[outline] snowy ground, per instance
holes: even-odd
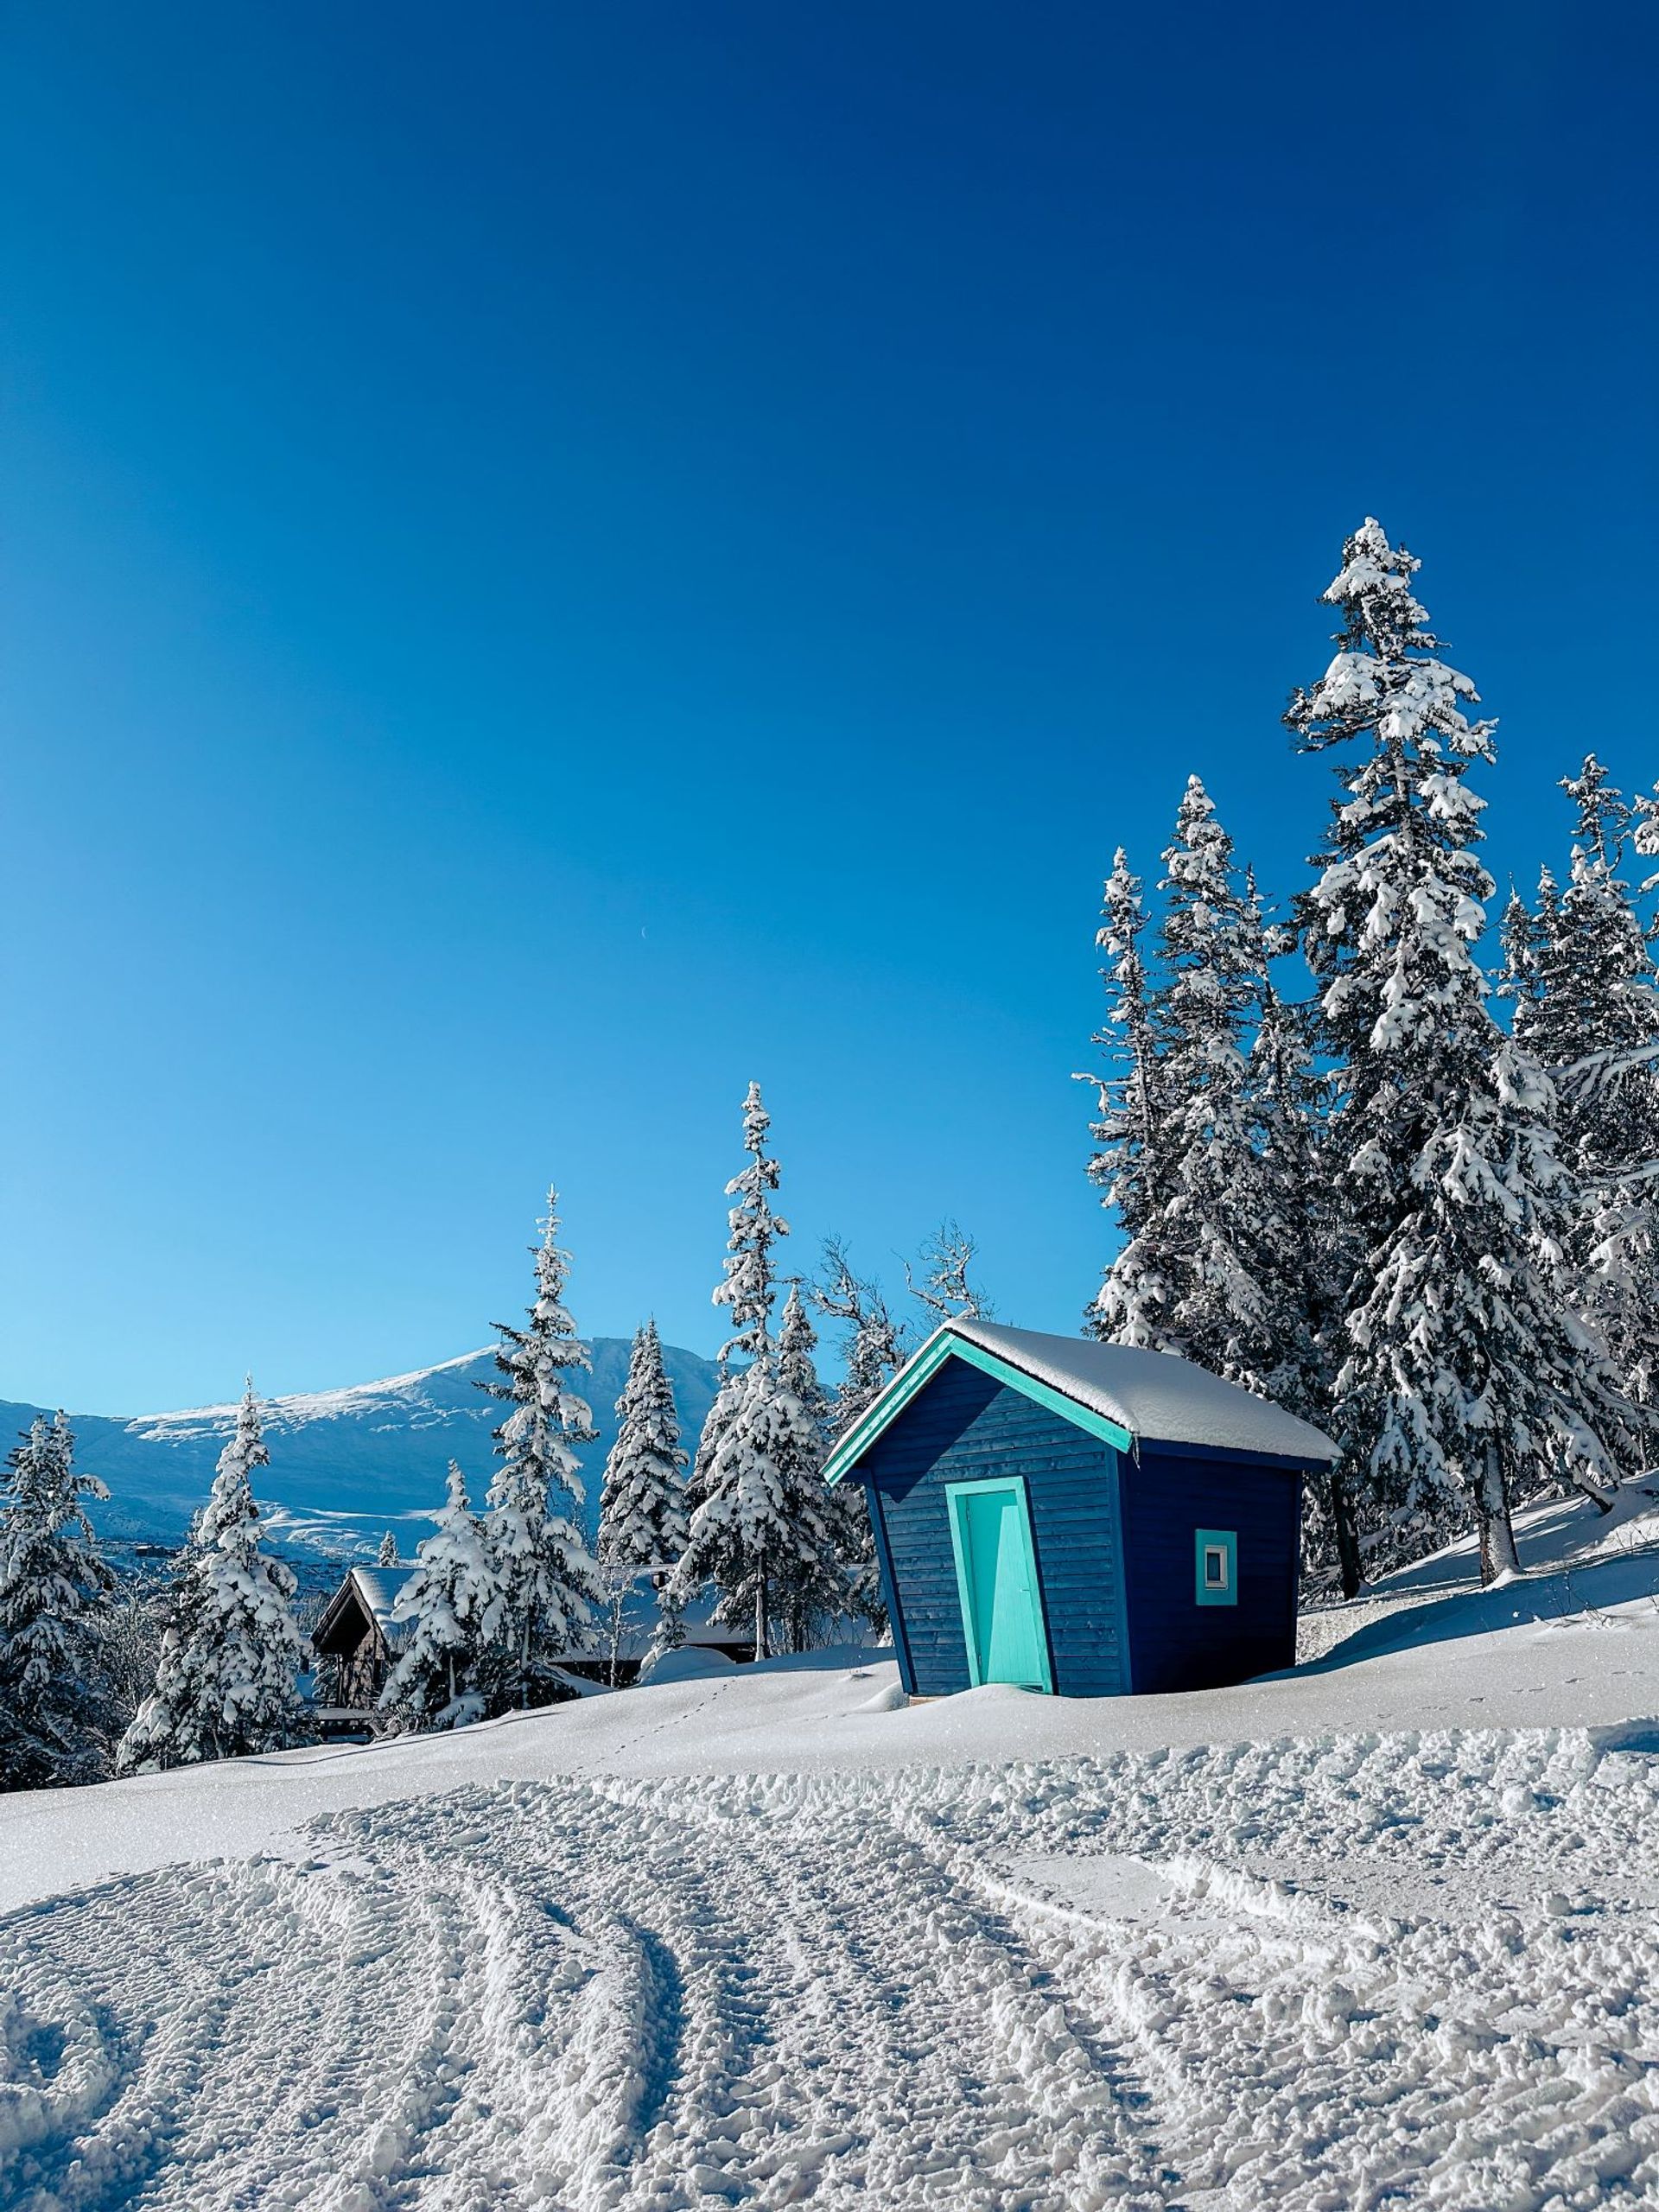
[[[1346,1616],[1356,1631],[1313,1670],[1205,1697],[1073,1703],[996,1690],[903,1710],[885,1661],[742,1671],[607,1696],[441,1741],[318,1753],[1,1803],[0,2196],[3,2207],[776,2206],[1349,2208],[1411,2203],[1485,2211],[1659,2202],[1659,1556],[1636,1498],[1618,1530],[1551,1508],[1522,1545],[1575,1563],[1479,1597],[1452,1554]]]

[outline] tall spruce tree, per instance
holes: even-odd
[[[743,1110],[744,1147],[750,1156],[748,1165],[726,1185],[726,1195],[735,1201],[729,1212],[727,1257],[711,1302],[728,1309],[731,1332],[716,1353],[721,1381],[702,1429],[688,1485],[687,1507],[693,1511],[707,1494],[713,1459],[741,1395],[744,1369],[733,1361],[753,1362],[771,1350],[770,1319],[775,1293],[772,1248],[779,1238],[790,1234],[788,1223],[775,1212],[771,1203],[780,1185],[780,1167],[766,1151],[770,1123],[757,1083],[749,1084]]]
[[[557,1192],[550,1189],[541,1243],[532,1249],[537,1293],[524,1328],[498,1323],[497,1377],[480,1386],[512,1408],[493,1433],[499,1465],[487,1492],[486,1525],[491,1556],[500,1590],[499,1630],[488,1685],[493,1703],[500,1709],[548,1701],[561,1694],[554,1670],[558,1654],[587,1639],[601,1593],[597,1569],[578,1522],[585,1495],[576,1446],[596,1436],[588,1404],[569,1387],[570,1376],[591,1364],[563,1301],[570,1260],[558,1244]]]
[[[297,1687],[307,1649],[294,1614],[296,1578],[288,1566],[263,1551],[252,1481],[253,1471],[270,1464],[251,1378],[237,1411],[233,1433],[220,1452],[207,1502],[194,1522],[179,1568],[171,1619],[162,1647],[155,1689],[137,1713],[119,1747],[118,1771],[140,1772],[281,1749],[308,1740],[309,1731]]]
[[[634,1334],[626,1387],[616,1402],[619,1427],[616,1440],[607,1458],[601,1500],[597,1552],[609,1614],[612,1681],[617,1682],[626,1601],[641,1569],[672,1569],[685,1549],[690,1528],[685,1505],[686,1452],[680,1446],[680,1431],[672,1388],[664,1365],[659,1335],[652,1319]]]
[[[770,1323],[777,1291],[773,1246],[789,1226],[772,1208],[780,1180],[779,1163],[766,1152],[770,1124],[758,1085],[751,1083],[744,1107],[744,1144],[751,1162],[727,1187],[732,1198],[727,1258],[713,1300],[730,1311],[733,1330],[719,1356],[726,1375],[703,1429],[690,1486],[690,1523],[685,1552],[670,1585],[671,1604],[680,1610],[706,1582],[717,1588],[716,1617],[728,1622],[753,1618],[757,1657],[772,1649],[774,1622],[782,1635],[793,1634],[789,1611],[806,1572],[803,1561],[813,1539],[800,1523],[804,1469],[821,1464],[823,1440],[812,1410],[786,1382]],[[748,1363],[740,1370],[731,1363],[741,1354]]]
[[[1650,884],[1634,891],[1625,875],[1633,830],[1641,819],[1592,753],[1562,786],[1577,809],[1575,836],[1565,887],[1544,869],[1535,911],[1513,899],[1505,915],[1505,989],[1514,1000],[1516,1038],[1548,1068],[1560,1094],[1562,1154],[1585,1193],[1586,1205],[1570,1237],[1569,1259],[1577,1293],[1605,1338],[1632,1412],[1622,1449],[1627,1464],[1647,1464],[1659,1433],[1659,978],[1655,976],[1656,920],[1639,911]]]
[[[84,1501],[109,1497],[103,1482],[73,1470],[73,1435],[61,1411],[50,1421],[38,1416],[9,1456],[0,1493],[0,1789],[22,1789],[91,1781],[107,1772],[109,1704],[99,1662],[99,1635],[116,1579],[98,1549]]]
[[[1154,1020],[1160,1037],[1161,1190],[1134,1248],[1164,1286],[1158,1325],[1159,1348],[1175,1351],[1259,1393],[1273,1390],[1284,1359],[1287,1319],[1278,1308],[1278,1286],[1264,1268],[1273,1228],[1250,1083],[1250,1046],[1261,1021],[1265,978],[1264,931],[1237,877],[1231,842],[1202,783],[1190,777],[1165,861],[1160,979],[1151,995]],[[1116,1294],[1110,1278],[1100,1302],[1103,1322],[1118,1310],[1132,1331],[1137,1303],[1132,1288]]]
[[[1478,699],[1471,679],[1445,664],[1411,583],[1420,563],[1369,518],[1345,545],[1343,569],[1324,596],[1342,613],[1337,654],[1317,684],[1294,694],[1286,719],[1306,751],[1346,747],[1329,836],[1303,912],[1305,951],[1320,986],[1321,1043],[1338,1065],[1333,1165],[1360,1267],[1347,1294],[1346,1354],[1337,1377],[1335,1420],[1383,1560],[1397,1558],[1473,1516],[1485,1577],[1516,1567],[1510,1506],[1554,1471],[1605,1504],[1612,1467],[1603,1432],[1618,1419],[1612,1379],[1591,1334],[1569,1306],[1556,1262],[1575,1195],[1556,1153],[1554,1090],[1535,1061],[1491,1020],[1475,950],[1493,886],[1475,854],[1482,803],[1464,780],[1471,761],[1493,760],[1492,722],[1464,711]]]
[[[1257,1393],[1294,1402],[1313,1418],[1319,1395],[1305,1252],[1291,1252],[1279,1211],[1312,1151],[1311,1090],[1292,1012],[1280,1001],[1269,978],[1268,931],[1252,879],[1240,880],[1230,841],[1199,778],[1188,779],[1172,842],[1166,852],[1158,972],[1149,978],[1139,953],[1139,894],[1120,866],[1109,889],[1108,948],[1114,952],[1115,1027],[1139,1044],[1125,1052],[1126,1071],[1106,1100],[1109,1154],[1103,1166],[1129,1236],[1105,1280],[1092,1319],[1096,1334],[1181,1355]]]
[[[448,1464],[446,1502],[432,1530],[416,1547],[413,1573],[398,1595],[392,1618],[410,1624],[410,1634],[388,1677],[378,1703],[384,1710],[410,1714],[416,1723],[444,1727],[466,1716],[466,1701],[478,1697],[481,1665],[499,1630],[503,1592],[483,1522],[471,1507],[461,1468],[454,1459]]]
[[[1318,1068],[1312,1042],[1313,1009],[1285,999],[1273,981],[1273,958],[1286,948],[1284,931],[1268,925],[1253,877],[1246,879],[1251,960],[1257,975],[1260,1019],[1249,1056],[1247,1093],[1255,1137],[1261,1237],[1251,1264],[1265,1300],[1269,1325],[1258,1380],[1266,1395],[1320,1428],[1330,1427],[1334,1356],[1342,1340],[1344,1296],[1357,1270],[1354,1253],[1344,1249],[1343,1211],[1332,1203],[1328,1160],[1330,1083]],[[1352,1596],[1361,1586],[1361,1559],[1349,1471],[1341,1459],[1309,1478],[1303,1522],[1304,1556],[1311,1569],[1337,1567],[1344,1595]]]
[[[1104,1026],[1093,1040],[1107,1053],[1107,1072],[1083,1078],[1096,1084],[1099,1113],[1090,1129],[1096,1147],[1087,1167],[1104,1205],[1115,1211],[1124,1238],[1123,1248],[1107,1269],[1101,1289],[1084,1313],[1084,1332],[1097,1338],[1173,1351],[1168,1315],[1175,1288],[1166,1274],[1158,1233],[1169,1193],[1166,1107],[1158,1030],[1141,940],[1147,927],[1141,883],[1131,872],[1121,847],[1106,884],[1097,944],[1107,957],[1102,973],[1109,995]]]

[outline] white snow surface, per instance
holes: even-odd
[[[979,1344],[1033,1377],[1128,1430],[1137,1440],[1175,1442],[1283,1456],[1320,1465],[1336,1457],[1336,1446],[1320,1431],[1281,1408],[1183,1358],[1147,1349],[1011,1328],[980,1320],[957,1319],[945,1325],[945,1332]]]
[[[377,1416],[412,1426],[441,1423],[452,1417],[446,1409],[432,1407],[427,1389],[432,1377],[462,1370],[480,1362],[486,1352],[477,1351],[408,1373],[325,1391],[282,1395],[260,1401],[261,1421],[268,1435],[279,1435],[289,1428],[327,1420],[374,1420]],[[227,1433],[233,1426],[237,1408],[234,1402],[136,1417],[126,1425],[134,1433],[157,1442]]]
[[[1525,1516],[1521,1579],[1482,1594],[1456,1548],[1323,1623],[1354,1631],[1295,1674],[1192,1697],[1064,1701],[998,1688],[906,1707],[890,1658],[846,1652],[661,1683],[442,1737],[303,1751],[0,1803],[0,2207],[586,2208],[777,2206],[1332,2212],[1390,2205],[1530,2212],[1659,2204],[1659,1484],[1630,1489],[1614,1527],[1561,1504]]]

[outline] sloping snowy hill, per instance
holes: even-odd
[[[0,2031],[0,2208],[273,2206],[709,2212],[726,2205],[1029,2212],[1338,2212],[1384,2203],[1470,2212],[1586,2212],[1659,2201],[1659,1503],[1643,1490],[1604,1535],[1586,1538],[1578,1508],[1542,1509],[1522,1531],[1534,1570],[1496,1593],[1476,1593],[1448,1554],[1426,1571],[1433,1598],[1396,1588],[1313,1669],[1191,1697],[1068,1702],[997,1688],[905,1709],[889,1660],[843,1653],[629,1690],[444,1738],[306,1753],[1,1802]]]
[[[489,1432],[501,1411],[476,1384],[493,1372],[493,1353],[482,1350],[411,1373],[331,1391],[291,1395],[265,1402],[265,1432],[272,1459],[259,1491],[286,1542],[326,1551],[350,1550],[411,1516],[400,1535],[411,1545],[423,1529],[422,1516],[442,1503],[447,1460],[454,1456],[480,1491],[490,1467]],[[78,1465],[105,1478],[113,1495],[99,1520],[113,1534],[175,1539],[206,1493],[218,1453],[233,1424],[235,1407],[229,1403],[125,1420],[74,1415]],[[593,1372],[582,1386],[593,1408],[600,1439],[582,1453],[596,1498],[597,1474],[616,1432],[613,1405],[626,1379],[629,1347],[626,1338],[592,1339]],[[713,1398],[715,1363],[685,1350],[665,1346],[664,1354],[685,1428],[693,1438]],[[0,1433],[9,1439],[41,1408],[0,1401]]]

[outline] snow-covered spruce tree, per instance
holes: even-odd
[[[1346,1355],[1337,1377],[1334,1419],[1384,1564],[1473,1517],[1486,1578],[1515,1567],[1510,1505],[1558,1472],[1604,1504],[1613,1471],[1604,1433],[1620,1419],[1611,1376],[1591,1334],[1567,1303],[1557,1262],[1574,1194],[1556,1154],[1554,1092],[1546,1075],[1489,1015],[1486,981],[1473,955],[1493,886],[1475,854],[1482,803],[1464,781],[1471,761],[1493,760],[1492,723],[1464,712],[1478,697],[1471,680],[1443,662],[1411,582],[1419,563],[1369,518],[1345,544],[1343,569],[1324,596],[1343,613],[1337,654],[1317,684],[1294,695],[1286,719],[1306,750],[1357,747],[1338,766],[1341,791],[1304,914],[1303,946],[1320,985],[1321,1042],[1338,1065],[1333,1188],[1340,1190],[1363,1262],[1348,1297]]]
[[[1333,1356],[1341,1344],[1344,1295],[1357,1269],[1354,1256],[1344,1243],[1344,1220],[1331,1191],[1328,1079],[1318,1070],[1311,1040],[1313,1008],[1285,1000],[1272,978],[1272,957],[1286,947],[1286,932],[1268,925],[1253,877],[1246,875],[1250,964],[1256,969],[1259,1012],[1247,1073],[1247,1097],[1255,1143],[1255,1205],[1262,1231],[1251,1262],[1266,1319],[1259,1380],[1267,1395],[1321,1428],[1330,1427]],[[1309,1478],[1303,1522],[1304,1558],[1311,1569],[1337,1566],[1344,1595],[1355,1594],[1363,1575],[1348,1471],[1341,1460]]]
[[[812,1648],[824,1629],[848,1614],[858,1561],[848,1552],[856,1531],[849,1526],[845,1501],[823,1481],[823,1465],[829,1448],[831,1402],[818,1376],[814,1357],[818,1342],[798,1283],[791,1285],[779,1336],[778,1376],[782,1390],[798,1403],[806,1417],[807,1445],[785,1461],[783,1470],[793,1541],[778,1577],[777,1609],[784,1624],[787,1649],[798,1652]]]
[[[620,1428],[607,1462],[600,1508],[597,1552],[609,1619],[612,1684],[617,1684],[626,1602],[642,1569],[671,1569],[685,1549],[689,1529],[685,1503],[686,1452],[680,1446],[680,1430],[672,1388],[664,1365],[659,1335],[652,1319],[634,1334],[626,1387],[615,1404]]]
[[[758,1084],[750,1083],[743,1109],[744,1146],[751,1163],[726,1185],[726,1195],[736,1201],[728,1213],[728,1255],[711,1301],[729,1310],[731,1332],[716,1354],[721,1378],[702,1429],[688,1484],[687,1509],[693,1511],[706,1496],[715,1452],[735,1413],[741,1390],[743,1369],[732,1365],[734,1357],[753,1362],[770,1348],[770,1319],[775,1293],[772,1249],[778,1238],[789,1234],[789,1224],[772,1211],[772,1199],[779,1186],[780,1167],[766,1151],[770,1124]]]
[[[977,1255],[977,1243],[953,1219],[947,1219],[925,1243],[914,1268],[906,1261],[905,1269],[908,1292],[937,1322],[956,1319],[993,1319],[994,1309],[970,1281],[969,1271]]]
[[[397,1567],[400,1562],[397,1538],[392,1530],[389,1529],[384,1533],[377,1554],[377,1566],[383,1567]]]
[[[1659,980],[1653,967],[1656,923],[1639,912],[1651,883],[1633,891],[1625,875],[1632,825],[1638,818],[1592,753],[1562,786],[1576,804],[1576,833],[1566,885],[1542,871],[1535,911],[1514,899],[1505,915],[1505,991],[1514,998],[1516,1038],[1548,1069],[1560,1096],[1562,1153],[1586,1200],[1570,1241],[1570,1264],[1577,1294],[1605,1338],[1634,1414],[1623,1449],[1627,1463],[1649,1464],[1659,1428]]]
[[[1558,905],[1558,890],[1550,869],[1541,869],[1538,890],[1540,912],[1535,915],[1513,886],[1502,918],[1499,932],[1503,955],[1497,986],[1497,995],[1513,1002],[1513,1031],[1518,1044],[1548,1066],[1546,1056],[1539,1048],[1537,1025],[1541,991],[1541,956],[1547,935],[1547,918]]]
[[[1084,1312],[1084,1332],[1097,1338],[1170,1350],[1166,1313],[1173,1288],[1164,1274],[1154,1232],[1167,1197],[1166,1126],[1159,1037],[1141,939],[1147,926],[1141,887],[1120,847],[1104,888],[1103,918],[1096,942],[1108,957],[1102,974],[1109,995],[1105,1024],[1093,1040],[1108,1053],[1108,1073],[1080,1078],[1096,1084],[1099,1115],[1090,1129],[1096,1147],[1087,1168],[1105,1206],[1115,1211],[1124,1236],[1124,1247],[1107,1269],[1101,1289]]]
[[[83,1501],[109,1496],[102,1481],[73,1471],[73,1435],[61,1411],[50,1422],[38,1416],[9,1456],[0,1492],[0,1789],[35,1788],[95,1780],[109,1770],[108,1701],[100,1668],[99,1630],[116,1579],[99,1553]]]
[[[378,1703],[383,1710],[408,1714],[417,1726],[451,1726],[482,1707],[477,1688],[480,1669],[499,1631],[502,1591],[482,1521],[471,1508],[461,1469],[454,1459],[448,1463],[447,1499],[432,1531],[416,1547],[413,1573],[398,1595],[393,1620],[411,1623],[411,1632],[387,1679]]]
[[[770,1123],[757,1085],[751,1084],[744,1107],[744,1137],[752,1164],[727,1186],[732,1198],[727,1262],[713,1300],[730,1309],[734,1332],[718,1355],[726,1376],[703,1430],[690,1487],[688,1546],[671,1583],[674,1603],[682,1608],[702,1586],[712,1581],[718,1592],[716,1618],[729,1622],[753,1618],[758,1658],[772,1649],[774,1616],[788,1635],[790,1623],[776,1611],[798,1586],[804,1572],[800,1547],[808,1541],[798,1525],[804,1469],[821,1463],[823,1440],[811,1409],[785,1382],[770,1327],[777,1283],[772,1248],[789,1227],[772,1209],[781,1172],[766,1149]],[[747,1355],[747,1365],[738,1370],[731,1363],[736,1354]]]
[[[1268,931],[1252,880],[1240,881],[1230,841],[1199,778],[1189,778],[1165,859],[1158,978],[1150,984],[1138,955],[1138,898],[1119,871],[1108,894],[1120,918],[1108,935],[1122,951],[1115,973],[1119,1026],[1141,1034],[1116,1107],[1122,1126],[1152,1087],[1158,1100],[1155,1177],[1129,1185],[1137,1225],[1107,1274],[1093,1320],[1098,1334],[1182,1355],[1246,1388],[1310,1408],[1316,1392],[1304,1252],[1291,1252],[1276,1213],[1293,1175],[1306,1171],[1312,1148],[1311,1090],[1292,1012],[1280,1001],[1269,979]],[[1155,1085],[1142,1076],[1147,1053],[1155,1058]],[[1151,1134],[1135,1141],[1142,1161],[1154,1141]]]
[[[657,1616],[652,1638],[641,1668],[642,1676],[653,1670],[657,1662],[666,1655],[683,1649],[686,1642],[684,1618],[684,1595],[672,1574],[665,1580],[658,1593]]]
[[[595,1437],[589,1406],[567,1386],[570,1374],[591,1363],[563,1302],[569,1262],[558,1244],[557,1193],[550,1189],[541,1243],[533,1249],[537,1294],[524,1328],[498,1323],[497,1377],[479,1386],[512,1408],[493,1435],[500,1462],[487,1492],[486,1524],[490,1555],[501,1592],[498,1637],[486,1669],[491,1706],[499,1711],[554,1700],[562,1694],[553,1669],[557,1654],[587,1640],[601,1594],[597,1571],[577,1522],[585,1496],[576,1446]]]
[[[779,1351],[769,1346],[740,1376],[730,1422],[713,1455],[706,1495],[691,1516],[687,1548],[671,1584],[680,1605],[709,1582],[718,1591],[715,1618],[728,1623],[753,1620],[757,1656],[771,1656],[779,1636],[791,1637],[813,1592],[834,1578],[834,1565],[817,1552],[817,1522],[803,1523],[802,1491],[822,1463],[824,1441],[806,1405],[780,1380]]]
[[[1237,879],[1231,843],[1200,780],[1193,776],[1180,801],[1173,839],[1164,853],[1166,908],[1160,929],[1160,979],[1151,993],[1152,1020],[1160,1041],[1157,1084],[1161,1103],[1160,1187],[1133,1242],[1109,1272],[1098,1307],[1103,1331],[1117,1341],[1154,1343],[1262,1394],[1274,1390],[1295,1318],[1278,1310],[1284,1286],[1274,1278],[1268,1243],[1273,1227],[1250,1088],[1250,1044],[1262,1017],[1266,963],[1263,929]],[[1139,1286],[1149,1274],[1161,1286],[1157,1316],[1149,1323]]]
[[[823,1241],[822,1273],[811,1295],[820,1312],[843,1323],[839,1345],[843,1373],[830,1407],[829,1426],[831,1440],[837,1440],[856,1425],[908,1357],[904,1331],[893,1319],[878,1285],[855,1274],[842,1239],[832,1237]],[[832,1493],[839,1519],[838,1544],[843,1561],[850,1570],[849,1605],[879,1638],[887,1633],[887,1623],[866,1495],[861,1485],[842,1482]]]
[[[219,1455],[207,1502],[194,1522],[180,1566],[171,1620],[163,1640],[155,1689],[138,1711],[119,1748],[118,1771],[133,1773],[276,1750],[306,1741],[308,1732],[296,1681],[308,1655],[292,1608],[296,1580],[289,1568],[262,1550],[251,1475],[270,1463],[251,1379],[237,1412],[234,1432]]]

